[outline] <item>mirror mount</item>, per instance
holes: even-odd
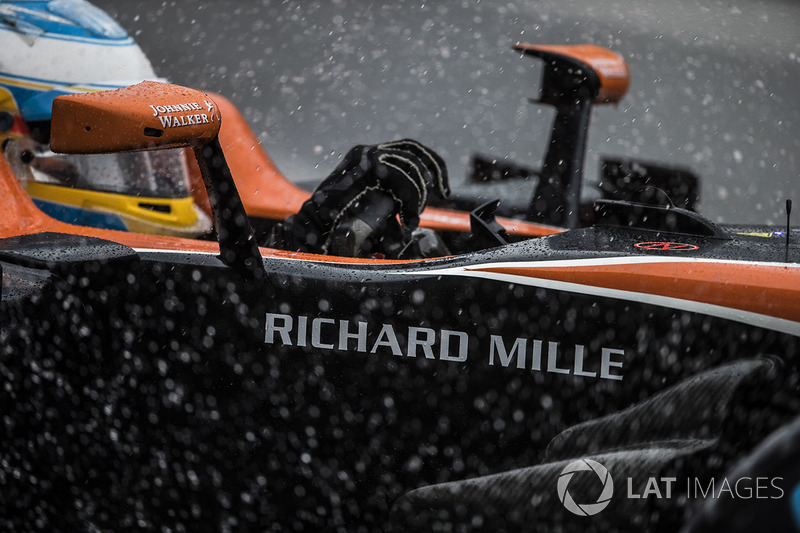
[[[220,249],[220,259],[227,265],[235,269],[248,279],[264,279],[266,274],[255,236],[226,160],[218,136],[211,141],[203,146],[197,146],[193,148],[205,185],[212,211]]]

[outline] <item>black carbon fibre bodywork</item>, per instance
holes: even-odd
[[[715,473],[796,412],[798,336],[710,315],[648,303],[467,275],[449,275],[447,269],[491,263],[613,257],[642,253],[632,243],[679,237],[627,229],[593,227],[451,259],[382,265],[320,262],[280,258],[264,258],[265,280],[243,277],[211,254],[135,251],[110,242],[43,234],[3,241],[2,368],[4,387],[0,394],[6,434],[2,444],[4,525],[14,528],[39,522],[55,529],[171,528],[175,530],[301,528],[390,528],[392,505],[409,490],[533,467],[544,460],[547,443],[569,427],[623,410],[699,373],[733,361],[773,357],[780,370],[770,383],[766,411],[757,408],[740,424],[748,430],[714,449],[718,460],[692,463],[693,473]],[[785,251],[775,240],[730,234],[728,239],[680,237],[704,257],[778,261]],[[72,253],[42,253],[60,242]],[[585,439],[587,454],[593,451],[591,431]],[[525,358],[513,349],[523,343]]]

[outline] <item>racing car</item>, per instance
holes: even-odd
[[[666,530],[721,527],[720,517],[700,506],[708,497],[708,480],[719,479],[798,415],[796,351],[800,340],[800,250],[788,219],[786,227],[721,226],[658,195],[646,202],[603,198],[591,204],[589,223],[577,215],[585,136],[592,105],[620,99],[627,88],[627,66],[617,54],[594,46],[522,45],[517,50],[545,61],[541,100],[557,108],[550,149],[526,220],[495,217],[496,205],[472,198],[471,212],[440,208],[423,213],[421,225],[442,235],[452,247],[448,255],[409,259],[334,256],[261,247],[253,225],[283,220],[298,209],[309,194],[280,177],[236,110],[219,95],[148,81],[125,89],[56,97],[53,107],[50,147],[55,153],[90,154],[184,148],[193,152],[204,188],[194,190],[214,218],[215,240],[199,240],[75,226],[49,218],[31,202],[5,159],[0,159],[0,263],[2,279],[0,372],[3,376],[2,524],[5,528],[223,530],[317,529]],[[790,517],[797,472],[771,478],[762,494],[781,509],[769,518]],[[701,478],[705,496],[656,497],[655,486],[688,487]],[[765,519],[755,498],[751,512],[732,525],[742,528]],[[711,495],[722,502],[730,494],[714,490]]]

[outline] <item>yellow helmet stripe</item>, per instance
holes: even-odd
[[[134,196],[66,187],[42,182],[28,181],[25,186],[28,193],[32,197],[73,206],[78,208],[112,212],[123,217],[126,221],[131,218],[178,228],[193,226],[198,222],[198,216],[192,196],[171,199],[154,197]]]

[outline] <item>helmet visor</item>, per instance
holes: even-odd
[[[165,150],[107,154],[71,154],[54,156],[68,165],[72,179],[68,180],[61,179],[58,172],[48,170],[45,165],[39,166],[37,174],[42,177],[40,173],[50,174],[52,181],[77,188],[125,195],[164,198],[182,198],[190,196],[187,168],[183,148]]]

